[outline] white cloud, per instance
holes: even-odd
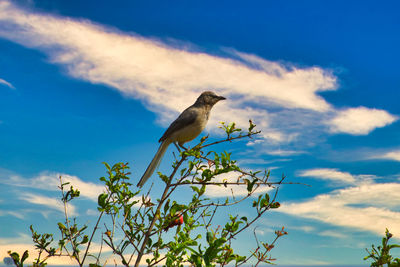
[[[51,191],[59,191],[60,182],[59,178],[61,175],[63,183],[70,182],[67,188],[68,190],[71,185],[80,191],[80,195],[97,203],[97,196],[102,193],[105,187],[101,185],[83,181],[77,177],[65,174],[58,173],[42,172],[37,176],[30,178],[24,178],[10,171],[4,169],[0,169],[0,183],[10,185],[10,186],[32,188]],[[54,198],[28,192],[18,192],[18,198],[33,204],[44,206],[57,211],[64,212],[64,208],[63,204],[60,200],[60,197]],[[47,218],[50,210],[22,209],[14,212],[8,211],[3,211],[1,215],[11,215],[20,218],[27,213],[40,213]],[[70,203],[68,205],[68,211],[69,215],[76,215],[76,207]]]
[[[300,259],[300,260],[293,261],[293,264],[299,265],[297,264],[306,265],[311,265],[309,266],[316,265],[332,265],[332,263],[330,262],[325,261],[321,260],[309,259],[303,259],[305,260]]]
[[[312,226],[305,225],[303,226],[294,226],[288,227],[289,232],[291,229],[298,230],[302,231],[306,233],[310,233],[322,236],[337,238],[345,238],[350,236],[338,231],[329,230],[326,230],[322,231]]]
[[[400,150],[393,150],[395,151],[391,151],[376,155],[375,155],[370,158],[379,159],[385,159],[389,160],[400,161]]]
[[[0,3],[0,20],[3,25],[0,29],[0,36],[19,43],[25,46],[41,50],[48,54],[52,62],[65,66],[70,76],[98,84],[104,84],[116,89],[125,95],[139,99],[150,109],[160,114],[160,121],[166,123],[195,100],[201,90],[211,89],[230,98],[229,104],[225,103],[217,104],[209,125],[216,125],[216,121],[230,121],[234,117],[239,126],[246,126],[251,117],[263,131],[263,136],[273,143],[289,142],[299,134],[286,132],[279,128],[279,109],[301,109],[319,113],[333,109],[318,93],[323,91],[336,90],[336,78],[331,72],[318,67],[301,68],[296,66],[269,61],[256,56],[234,51],[221,51],[225,56],[217,56],[195,51],[189,47],[177,47],[178,42],[174,42],[174,46],[160,40],[145,38],[137,35],[124,33],[112,28],[92,23],[86,20],[79,20],[36,13],[21,9],[7,0]]]
[[[244,185],[227,185],[226,187],[223,185],[218,186],[216,185],[208,185],[205,194],[206,196],[218,198],[221,197],[227,198],[225,197],[242,197],[248,195],[247,187]],[[212,182],[236,182],[240,174],[235,172],[231,172],[227,174],[222,174],[217,176],[213,178]],[[253,197],[257,196],[260,194],[268,192],[272,190],[272,187],[264,186],[260,186],[256,191]]]
[[[13,172],[0,168],[0,183],[18,187],[32,188],[51,191],[59,191],[60,182],[59,178],[61,175],[63,183],[69,182],[70,184],[63,190],[69,190],[69,186],[73,186],[74,189],[78,189],[80,192],[80,197],[86,198],[97,203],[98,197],[101,193],[105,192],[105,186],[89,182],[85,182],[78,177],[66,174],[45,171],[34,177],[30,178],[24,178]],[[50,208],[64,212],[62,202],[55,199],[39,195],[23,192],[18,193],[20,199],[27,201],[34,204],[42,205],[46,205]],[[5,215],[11,215],[20,218],[22,214],[30,212],[40,213],[47,218],[50,212],[46,210],[37,211],[39,210],[19,210],[14,213],[7,211],[0,211],[0,216]],[[69,203],[68,206],[70,216],[75,214],[75,206]],[[141,197],[137,196],[132,199],[132,201],[140,201],[133,206],[139,207],[141,202]],[[89,210],[85,213],[88,215],[94,215],[97,213],[93,210]]]
[[[10,215],[22,220],[29,218],[26,215],[30,213],[38,214],[39,212],[43,217],[48,218],[50,213],[50,211],[49,210],[37,209],[20,209],[16,210],[9,210],[1,211],[0,209],[0,216],[3,216]]]
[[[302,177],[312,177],[324,180],[331,180],[336,182],[340,182],[344,183],[351,184],[355,183],[356,181],[355,177],[351,174],[347,172],[343,172],[336,169],[322,168],[318,168],[314,169],[311,169],[300,171],[298,175]]]
[[[307,152],[302,151],[288,150],[284,150],[279,149],[275,150],[267,151],[265,153],[270,155],[281,156],[287,156],[298,155],[306,153]]]
[[[335,231],[330,230],[326,230],[324,231],[318,232],[319,235],[324,236],[336,238],[340,238],[342,239],[348,237],[348,235],[346,235],[346,234]]]
[[[93,201],[97,202],[97,197],[105,190],[103,185],[89,182],[84,182],[79,178],[75,176],[60,173],[42,172],[37,176],[30,178],[24,178],[16,174],[6,170],[0,170],[0,177],[5,177],[2,179],[0,179],[0,183],[23,187],[36,188],[44,190],[57,191],[59,190],[60,182],[59,178],[61,175],[63,183],[69,182],[74,188],[79,190],[81,194],[80,195],[89,199]]]
[[[257,56],[234,52],[237,60],[174,48],[158,40],[146,39],[136,35],[127,35],[112,29],[85,21],[32,13],[20,9],[9,2],[3,2],[0,8],[0,19],[6,25],[0,30],[0,35],[27,46],[45,50],[50,53],[54,62],[66,65],[71,75],[96,83],[107,84],[129,95],[146,99],[154,104],[166,106],[171,110],[181,110],[186,107],[188,98],[195,98],[200,90],[211,88],[220,88],[222,93],[241,94],[247,101],[255,98],[262,103],[268,101],[295,108],[303,108],[321,111],[329,109],[329,104],[315,93],[335,89],[335,79],[332,75],[317,67],[301,69],[294,67],[287,68],[280,64],[262,59]],[[185,93],[187,98],[176,97],[177,93]],[[165,101],[167,95],[173,102]],[[173,90],[173,96],[167,93]]]
[[[4,85],[12,89],[15,89],[15,87],[9,82],[5,80],[0,78],[0,85]]]
[[[19,243],[29,241],[31,241],[31,236],[28,235],[24,233],[18,233],[17,236],[15,236],[7,238],[4,237],[0,238],[0,245],[5,245],[15,243]],[[1,260],[1,256],[0,258]]]
[[[87,209],[86,214],[86,215],[91,216],[97,216],[99,215],[99,211],[97,210],[91,209]]]
[[[371,109],[363,107],[358,107],[356,108],[349,108],[344,110],[338,111],[336,115],[333,119],[328,122],[331,132],[336,133],[345,133],[355,135],[367,135],[372,131],[377,128],[383,127],[392,123],[398,119],[398,117],[390,114],[386,111],[377,109]]]
[[[327,230],[321,231],[312,226],[305,225],[303,226],[294,226],[288,227],[289,231],[291,230],[289,229],[299,230],[308,233],[316,234],[322,236],[332,237],[337,238],[345,238],[349,236],[345,234],[340,232],[331,230]]]
[[[299,230],[307,233],[316,232],[316,231],[315,227],[306,225],[302,226],[292,226],[288,227],[289,230],[293,229],[295,230]]]
[[[217,104],[208,124],[208,130],[216,130],[219,121],[231,121],[233,117],[239,127],[247,127],[249,117],[258,124],[258,129],[262,130],[262,146],[273,148],[285,145],[280,152],[295,155],[292,144],[296,144],[296,150],[302,151],[304,147],[313,146],[326,132],[326,123],[336,111],[319,93],[337,89],[337,79],[331,71],[318,67],[299,67],[289,63],[278,63],[231,49],[218,51],[218,56],[202,52],[187,44],[143,37],[130,33],[125,33],[113,28],[93,23],[87,20],[80,20],[28,11],[18,7],[9,1],[1,1],[0,6],[0,37],[16,42],[27,47],[41,50],[49,56],[51,62],[64,66],[70,76],[93,83],[106,85],[117,90],[126,96],[138,99],[148,108],[159,115],[158,121],[165,125],[177,116],[176,115],[194,101],[202,90],[211,90],[228,97],[229,101]],[[382,127],[394,121],[394,117],[385,111],[357,108],[357,110],[369,110],[368,114],[375,118],[373,122],[367,122],[350,129],[346,125],[348,111],[341,111],[330,123],[332,132],[343,132],[353,134],[366,134],[377,127]],[[280,151],[271,149],[271,153]]]
[[[25,192],[19,196],[20,199],[28,202],[33,204],[45,206],[56,210],[61,212],[64,213],[64,206],[60,199],[56,198],[48,197],[36,194],[28,193]],[[74,216],[76,215],[75,206],[69,203],[67,205],[67,211],[70,216]]]
[[[381,235],[387,227],[396,236],[400,236],[400,227],[399,223],[400,217],[400,212],[391,210],[400,206],[400,195],[398,194],[400,187],[400,183],[383,183],[381,184],[367,184],[334,191],[328,194],[319,195],[307,201],[296,203],[283,203],[278,211],[293,215],[320,221],[337,226],[349,227],[363,231],[369,231]]]

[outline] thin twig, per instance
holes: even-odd
[[[79,258],[79,254],[73,241],[72,240],[72,234],[69,222],[68,214],[67,209],[67,200],[65,199],[64,188],[61,175],[59,176],[60,184],[61,184],[60,188],[62,192],[64,211],[67,227],[69,234],[69,240],[73,249],[73,254],[72,254],[75,258],[80,266],[84,265],[83,264],[83,262],[81,263]]]
[[[244,135],[240,135],[233,137],[228,137],[227,139],[221,140],[220,140],[203,145],[195,148],[201,150],[203,148],[214,145],[225,142],[229,142],[237,139],[241,139],[246,137],[250,137],[257,134],[261,133],[261,131],[257,131],[255,132],[251,132]]]

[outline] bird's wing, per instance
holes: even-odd
[[[173,133],[195,122],[197,118],[198,114],[198,112],[196,112],[195,108],[191,107],[189,107],[181,113],[177,119],[171,123],[171,124],[160,139],[159,138],[159,142],[161,142],[165,140]]]

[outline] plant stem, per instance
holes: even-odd
[[[144,239],[134,266],[137,267],[139,266],[140,262],[144,252],[146,245],[151,234],[151,232],[158,218],[158,215],[160,212],[162,205],[166,199],[168,195],[171,183],[173,178],[178,170],[180,166],[186,158],[186,156],[182,156],[181,160],[178,163],[174,168],[174,169],[170,176],[165,188],[162,196],[157,207],[155,214],[147,231]]]

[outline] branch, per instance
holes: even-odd
[[[233,137],[229,137],[225,139],[221,140],[220,140],[203,145],[197,147],[197,149],[201,150],[203,148],[214,145],[225,142],[230,142],[237,139],[241,139],[246,137],[250,137],[251,139],[251,136],[261,133],[261,131],[258,131],[254,132],[250,132],[244,135],[241,134],[237,136]]]
[[[184,155],[181,159],[174,168],[174,169],[170,176],[165,188],[162,196],[157,207],[155,214],[147,231],[145,235],[144,239],[134,266],[138,267],[148,240],[151,234],[151,232],[155,224],[161,209],[162,205],[166,199],[170,186],[172,180],[179,168],[186,158]]]

